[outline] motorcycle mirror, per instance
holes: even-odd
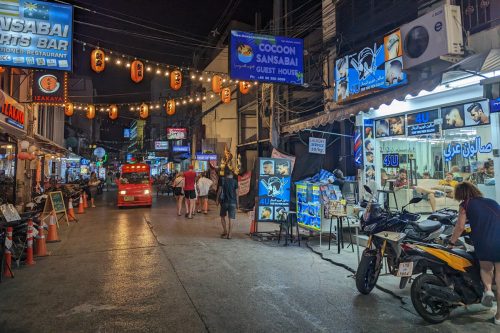
[[[413,204],[418,203],[423,200],[422,199],[421,197],[415,197],[411,199],[409,203],[409,204]]]
[[[371,188],[369,186],[365,185],[363,185],[366,192],[370,194],[372,194]]]

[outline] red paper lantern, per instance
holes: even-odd
[[[105,54],[102,50],[98,49],[96,49],[91,52],[91,66],[92,70],[98,73],[102,72],[105,68]]]
[[[218,94],[221,92],[222,88],[222,80],[223,80],[221,76],[219,75],[214,75],[212,79],[212,90],[213,92]]]
[[[244,81],[240,81],[239,84],[239,89],[242,94],[246,94],[248,93],[250,89],[250,85],[249,83]]]
[[[146,119],[149,115],[149,106],[146,104],[144,103],[140,105],[140,110],[139,114],[141,119]]]
[[[221,101],[225,104],[227,104],[231,102],[231,91],[229,87],[225,87],[227,88],[223,88],[221,94]]]
[[[136,83],[138,83],[142,81],[144,77],[144,66],[142,62],[138,60],[134,60],[131,64],[131,79]]]
[[[175,114],[176,110],[175,107],[176,109],[175,101],[172,99],[167,101],[165,107],[167,115],[171,116]]]
[[[109,110],[109,114],[108,114],[110,119],[112,120],[116,120],[118,117],[118,109],[117,105],[114,105],[114,104],[110,106]]]
[[[92,119],[95,118],[95,114],[96,110],[94,105],[88,105],[87,107],[86,116],[88,119]]]
[[[171,89],[176,91],[180,89],[182,85],[182,75],[181,71],[177,70],[175,70],[171,72],[170,77],[170,85]]]
[[[18,159],[21,160],[26,160],[30,158],[30,154],[27,152],[19,152],[18,155]]]
[[[73,103],[66,103],[65,105],[64,112],[66,116],[71,117],[74,113],[74,107]]]

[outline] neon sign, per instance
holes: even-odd
[[[481,136],[476,136],[473,142],[467,142],[460,144],[461,143],[452,144],[451,142],[443,152],[444,157],[446,162],[448,162],[452,160],[454,156],[458,155],[462,155],[463,158],[468,159],[473,157],[477,155],[477,153],[488,153],[492,152],[492,146],[491,141],[485,145],[481,145]]]

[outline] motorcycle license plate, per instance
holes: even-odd
[[[399,268],[397,274],[398,277],[409,277],[412,275],[413,269],[413,262],[402,262],[404,263],[400,263]]]
[[[134,201],[134,196],[124,196],[124,201]]]

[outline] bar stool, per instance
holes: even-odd
[[[380,199],[380,194],[383,194],[382,199],[383,197],[384,203],[384,208],[388,211],[390,210],[389,203],[389,198],[391,193],[393,196],[396,208],[396,210],[399,210],[397,201],[396,197],[395,192],[394,190],[387,190],[381,189],[383,190],[378,190],[379,201]]]

